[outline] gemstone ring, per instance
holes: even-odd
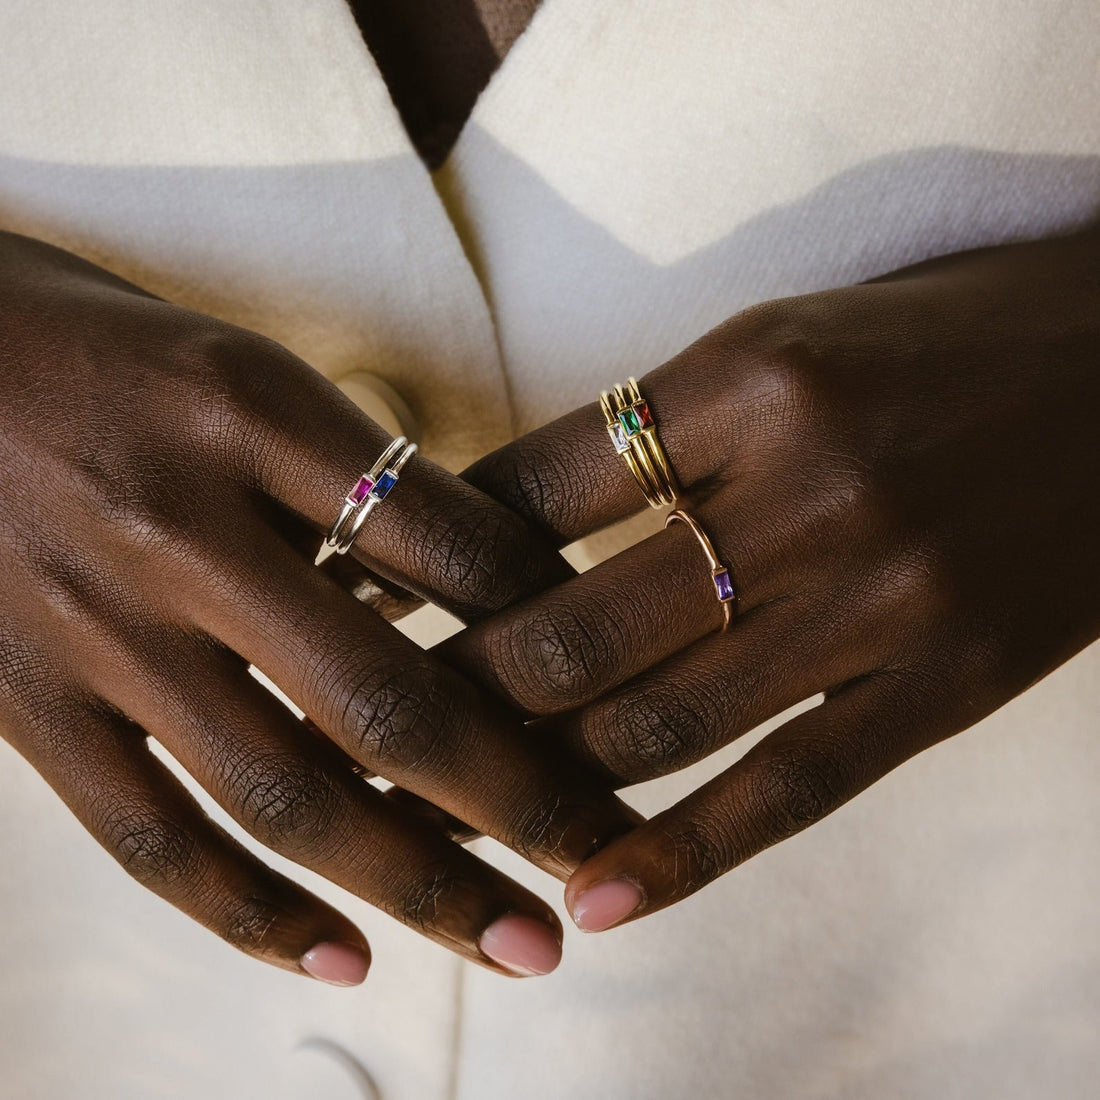
[[[332,554],[345,555],[352,546],[368,515],[391,491],[399,479],[401,471],[417,450],[417,445],[408,442],[405,436],[399,436],[390,443],[367,473],[363,474],[346,496],[340,513],[316,556],[315,564],[320,565]]]
[[[676,480],[667,457],[658,437],[657,426],[647,403],[642,396],[634,378],[630,378],[626,386],[616,385],[612,391],[603,391],[600,396],[600,405],[605,417],[607,431],[617,453],[623,457],[651,506],[656,508],[675,503],[677,492]]]
[[[728,567],[720,563],[711,540],[696,520],[688,513],[681,509],[676,509],[669,513],[665,523],[666,528],[675,522],[682,522],[692,531],[702,548],[711,572],[711,577],[717,598],[722,608],[724,617],[720,632],[725,633],[729,627],[737,602],[737,596]]]

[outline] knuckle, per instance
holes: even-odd
[[[368,761],[383,773],[388,765],[414,769],[431,760],[445,737],[462,738],[469,722],[467,701],[457,678],[447,679],[425,659],[361,677],[348,695],[339,727],[349,731],[360,759]]]
[[[317,851],[331,835],[341,807],[342,792],[331,777],[305,760],[277,757],[253,759],[237,769],[231,781],[241,821],[254,837],[269,847],[284,852]]]
[[[616,641],[607,635],[607,626],[592,605],[574,607],[552,606],[542,609],[536,615],[519,620],[500,642],[502,662],[513,671],[512,678],[521,701],[537,711],[555,711],[584,701],[597,694],[615,665]]]
[[[1004,700],[1017,694],[1035,682],[1037,672],[1034,651],[1030,639],[1022,637],[1010,615],[999,609],[993,613],[973,608],[968,622],[953,625],[950,636],[940,647],[945,659],[938,670],[943,683],[949,685],[957,705],[964,712],[966,725],[978,720]]]
[[[755,776],[756,800],[768,844],[791,836],[822,819],[846,801],[850,787],[846,769],[836,751],[828,746],[805,740],[787,748],[782,754],[770,760]]]
[[[40,658],[20,635],[0,625],[0,711],[9,727],[6,733],[10,740],[13,726],[22,725],[29,715],[32,723],[41,709],[43,686],[48,680]]]
[[[421,930],[432,928],[439,924],[457,896],[462,893],[463,885],[454,868],[444,861],[420,869],[411,884],[398,893],[390,907],[390,914],[409,927]]]
[[[897,548],[873,568],[871,579],[875,602],[884,610],[891,621],[904,628],[907,636],[915,637],[924,633],[925,629],[945,622],[966,606],[957,578],[953,575],[942,553],[934,546],[926,542],[912,540]]]
[[[549,792],[531,800],[513,823],[508,840],[509,847],[530,861],[535,861],[544,853],[557,851],[567,830],[571,806],[565,796],[559,792]]]
[[[791,531],[800,546],[811,540],[819,544],[823,553],[841,561],[851,560],[853,545],[866,540],[868,531],[881,526],[881,518],[887,511],[883,491],[873,474],[837,433],[819,423],[813,430],[814,436],[808,429],[800,434],[798,469],[789,483],[788,511],[796,518]]]
[[[224,471],[217,468],[204,450],[192,449],[185,460],[174,453],[146,454],[122,446],[112,454],[111,447],[102,447],[93,458],[83,462],[78,472],[86,522],[93,526],[100,540],[117,553],[121,547],[137,568],[144,566],[158,574],[166,560],[186,566],[196,552],[205,561],[209,559],[208,534],[216,514],[218,525],[229,518],[224,509]],[[82,554],[74,547],[66,557],[71,564],[83,558],[87,572],[105,574],[116,564],[97,559],[85,549]]]
[[[501,609],[531,591],[532,533],[519,517],[487,502],[465,501],[460,512],[441,514],[438,522],[425,529],[422,539],[422,556],[429,566],[429,574],[469,615],[478,616]]]
[[[285,909],[269,900],[259,897],[250,896],[236,899],[219,921],[222,938],[233,946],[250,953],[261,953],[269,940],[271,931],[289,915]]]
[[[1036,672],[1033,649],[1022,643],[1014,624],[984,609],[972,608],[968,620],[925,624],[918,630],[911,630],[896,643],[898,664],[892,687],[909,717],[911,727],[902,738],[902,743],[911,743],[913,753],[976,722],[1035,682]]]
[[[197,868],[199,858],[197,841],[192,834],[178,823],[148,812],[133,811],[115,815],[104,824],[104,842],[118,861],[135,880],[154,891],[165,889],[189,877]]]
[[[166,552],[178,544],[180,532],[186,530],[186,502],[192,495],[181,491],[179,471],[171,454],[143,454],[123,432],[83,454],[70,458],[69,471],[79,486],[77,513],[81,525],[94,531],[99,542],[128,550]],[[37,575],[43,588],[49,591],[53,584],[62,593],[74,578],[84,582],[108,573],[107,565],[97,557],[89,542],[71,542],[64,555],[58,554],[56,539],[43,528],[40,534],[24,541],[23,564]],[[42,517],[56,528],[57,522],[71,522],[73,516],[52,510]]]
[[[256,430],[265,409],[268,423],[281,423],[294,412],[287,402],[300,392],[286,385],[286,375],[296,361],[286,349],[266,336],[219,321],[209,321],[197,326],[177,356],[173,381],[175,390],[173,407],[179,409],[184,435],[198,444],[201,450],[238,464],[248,458],[251,466],[258,466],[266,459],[262,444],[268,434]],[[271,369],[277,363],[281,369]]]
[[[193,571],[193,562],[208,562],[211,552],[201,536],[207,527],[197,510],[192,510],[192,503],[199,494],[184,493],[185,500],[180,499],[180,480],[175,471],[150,469],[124,489],[120,488],[100,498],[97,520],[116,544],[124,547],[135,569],[150,580],[162,572],[166,563],[170,562],[187,572]],[[204,485],[207,504],[206,515],[211,514],[211,484]]]
[[[265,393],[273,383],[268,367],[272,358],[286,358],[289,353],[272,339],[256,332],[213,319],[205,319],[196,325],[178,357],[177,372],[189,386],[205,390],[232,409],[248,402],[249,395]]]
[[[667,852],[671,865],[669,873],[677,891],[681,896],[689,894],[715,880],[739,862],[731,844],[729,831],[722,823],[706,818],[691,818],[669,826],[660,840],[660,850]]]
[[[754,400],[762,423],[776,440],[811,437],[821,431],[828,395],[828,342],[822,310],[805,297],[767,302],[750,308],[734,318],[737,340],[743,347],[752,366]]]
[[[507,447],[479,461],[465,475],[470,482],[488,493],[512,512],[543,530],[573,530],[578,516],[576,503],[570,500],[572,495],[561,490],[571,482],[573,474],[570,468],[571,458],[585,453],[582,448],[557,445],[541,445],[537,437],[528,437],[523,446]]]
[[[660,776],[701,758],[715,745],[715,733],[723,723],[712,702],[699,692],[689,696],[685,691],[666,690],[656,685],[623,697],[612,709],[603,734],[605,763],[617,774],[639,781]]]

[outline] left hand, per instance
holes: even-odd
[[[570,879],[566,900],[578,924],[593,931],[671,905],[770,845],[816,822],[906,759],[988,715],[1100,635],[1100,237],[1092,231],[1069,238],[949,255],[858,286],[768,303],[732,318],[640,382],[685,495],[678,503],[698,518],[739,587],[739,613],[726,634],[703,552],[690,530],[678,523],[599,566],[466,631],[441,647],[447,659],[532,715],[546,715],[542,728],[620,787],[689,765],[799,701],[824,693],[825,701],[776,729],[722,775],[589,859]],[[609,443],[601,414],[593,403],[481,460],[466,477],[565,544],[646,506],[634,480]]]

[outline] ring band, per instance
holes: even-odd
[[[659,439],[656,423],[650,412],[648,403],[643,399],[636,378],[630,377],[625,388],[624,405],[629,405],[631,410],[637,416],[640,433],[636,438],[636,445],[649,457],[652,467],[654,483],[659,489],[664,503],[673,504],[679,493],[679,488],[666,453]]]
[[[332,554],[344,555],[349,551],[370,513],[386,497],[396,484],[404,467],[417,451],[417,445],[408,442],[405,436],[397,436],[385,449],[367,473],[362,475],[345,498],[340,513],[316,556],[315,564],[320,565]]]
[[[630,446],[629,453],[635,463],[644,473],[644,480],[638,483],[648,487],[647,500],[651,507],[657,508],[672,501],[666,491],[668,487],[653,460],[651,450],[645,445],[645,439],[656,429],[647,403],[641,400],[640,395],[634,399],[637,388],[634,382],[632,393],[628,393],[627,388],[620,385],[614,386],[612,402],[616,417]]]
[[[612,391],[603,391],[600,396],[600,406],[605,418],[605,425],[616,452],[622,456],[651,507],[658,508],[675,502],[678,492],[677,482],[666,454],[659,440],[656,423],[635,379],[630,377],[626,386],[616,385]]]
[[[676,509],[669,513],[665,523],[666,528],[675,522],[682,522],[692,531],[702,548],[711,571],[711,577],[719,603],[722,607],[724,618],[720,632],[725,633],[729,627],[738,599],[728,568],[720,563],[711,540],[696,520],[688,513],[681,509]]]
[[[644,494],[648,503],[653,507],[661,507],[661,495],[659,490],[654,484],[647,470],[640,465],[634,448],[620,421],[610,393],[606,390],[600,394],[600,405],[605,417],[607,430],[617,453],[621,455]]]

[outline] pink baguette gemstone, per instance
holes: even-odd
[[[351,502],[356,504],[360,503],[366,498],[373,486],[372,480],[364,474],[356,484],[348,498]]]

